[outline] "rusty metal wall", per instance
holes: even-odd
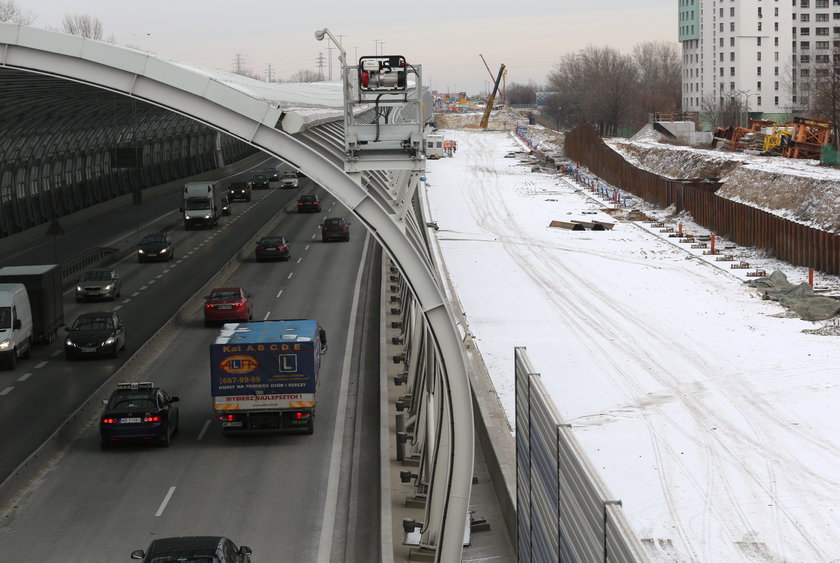
[[[721,183],[701,179],[691,180],[669,179],[635,167],[604,143],[593,127],[582,124],[565,135],[565,151],[568,157],[587,167],[591,172],[614,186],[631,193],[649,202],[665,207],[672,205],[679,211],[687,210],[698,224],[740,245],[757,247],[777,258],[798,266],[809,267],[828,274],[840,275],[840,234],[818,230],[783,218],[768,212],[720,197],[715,194]]]

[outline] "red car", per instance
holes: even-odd
[[[239,287],[230,287],[226,288],[214,288],[209,295],[205,296],[204,315],[205,326],[210,326],[214,324],[229,322],[247,322],[252,319],[253,305],[251,294]]]

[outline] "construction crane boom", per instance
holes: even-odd
[[[488,127],[490,114],[494,103],[496,93],[497,93],[504,71],[506,65],[501,64],[492,92],[488,97],[484,113],[480,125],[480,129],[485,129]]]

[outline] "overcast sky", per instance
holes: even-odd
[[[609,46],[628,53],[636,43],[653,40],[677,42],[677,0],[602,0],[598,2],[558,0],[534,0],[526,4],[473,0],[443,3],[343,2],[339,1],[269,2],[258,0],[239,2],[216,0],[147,0],[132,3],[109,0],[75,0],[72,4],[46,0],[17,0],[18,6],[36,16],[34,26],[59,28],[65,13],[86,14],[99,18],[105,28],[105,37],[178,61],[231,71],[237,54],[242,56],[245,66],[263,76],[270,63],[277,78],[285,79],[300,69],[317,70],[316,61],[320,53],[328,57],[327,43],[314,40],[314,30],[326,27],[341,38],[350,58],[375,54],[376,40],[385,41],[380,52],[404,55],[411,64],[422,64],[424,81],[436,90],[466,91],[473,95],[492,87],[491,77],[478,55],[483,54],[494,75],[503,62],[507,68],[506,84],[534,82],[544,85],[547,75],[562,55],[580,50],[588,45]],[[338,78],[338,66],[333,62],[333,77]]]

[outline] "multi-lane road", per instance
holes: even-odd
[[[145,548],[151,539],[176,535],[225,535],[253,549],[255,561],[378,560],[378,521],[378,476],[360,468],[378,466],[376,386],[379,337],[377,324],[379,252],[358,225],[350,242],[321,243],[319,223],[327,215],[349,215],[333,198],[306,180],[299,189],[254,191],[251,203],[232,203],[233,213],[212,230],[185,231],[174,214],[169,222],[177,259],[167,263],[138,264],[133,254],[114,264],[123,281],[122,296],[113,302],[75,304],[72,293],[64,295],[67,322],[83,311],[114,308],[126,323],[129,349],[118,358],[67,362],[63,355],[62,339],[37,349],[14,370],[0,373],[0,482],[8,476],[97,389],[125,379],[152,381],[180,397],[180,431],[169,448],[142,446],[100,451],[96,413],[82,418],[79,434],[35,481],[22,488],[13,505],[0,508],[0,559],[23,562],[127,560],[131,550]],[[315,318],[327,330],[329,350],[321,367],[315,435],[266,435],[225,438],[213,416],[209,388],[208,348],[218,329],[204,328],[199,297],[203,286],[215,276],[214,285],[242,286],[254,294],[254,319]],[[289,262],[256,262],[252,252],[256,236],[276,232],[289,238],[293,254]],[[137,219],[99,221],[84,244],[99,246]],[[325,210],[318,215],[293,212],[298,194],[318,192]],[[160,212],[171,213],[169,203]]]

